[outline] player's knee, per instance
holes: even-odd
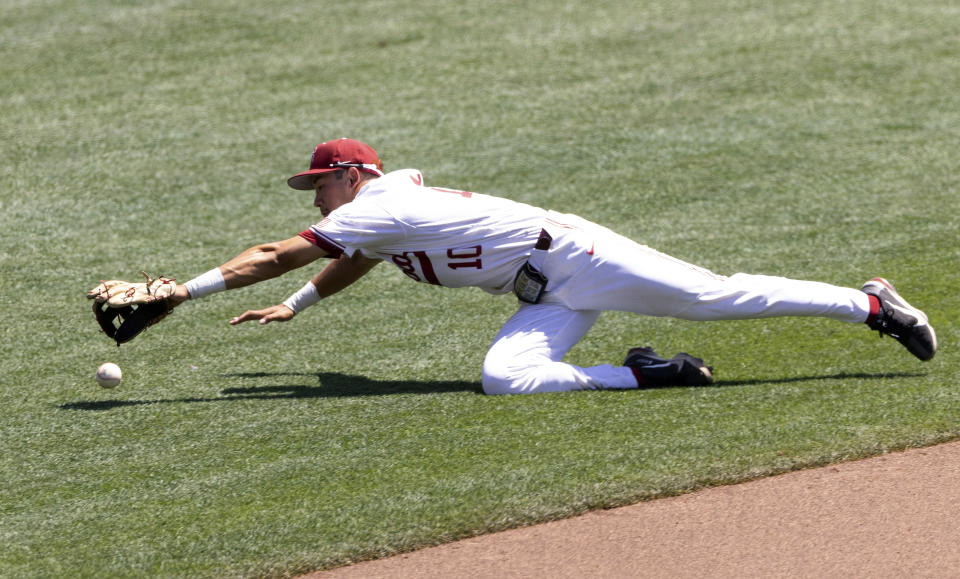
[[[485,394],[492,395],[508,394],[512,393],[511,385],[512,381],[508,370],[505,366],[485,361],[482,373],[482,387]]]
[[[482,378],[482,387],[485,394],[492,395],[517,394],[527,393],[527,381],[525,377],[525,372],[502,360],[498,360],[488,356],[483,365]]]

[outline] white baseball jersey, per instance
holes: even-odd
[[[329,256],[352,255],[359,250],[364,257],[392,262],[415,281],[450,287],[476,286],[495,294],[510,292],[515,274],[527,258],[542,228],[546,211],[532,206],[497,197],[463,191],[424,186],[421,173],[413,168],[391,172],[364,185],[353,201],[336,209],[325,218],[299,235],[327,251]]]

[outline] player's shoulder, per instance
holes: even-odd
[[[424,183],[422,174],[419,170],[410,168],[392,171],[387,173],[383,176],[374,180],[366,187],[372,193],[386,192],[394,190],[398,188],[417,187],[422,187]]]
[[[386,173],[384,176],[368,181],[361,189],[353,201],[343,205],[330,215],[341,221],[375,221],[381,219],[394,219],[404,213],[404,208],[411,198],[417,198],[419,193],[424,191],[422,173],[416,169],[403,169]]]

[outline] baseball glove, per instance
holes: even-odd
[[[174,309],[168,298],[173,295],[176,285],[175,280],[162,276],[154,279],[145,272],[140,272],[147,278],[145,282],[128,282],[120,280],[103,281],[87,293],[87,298],[94,300],[93,309],[96,320],[103,331],[119,345],[132,339],[148,327],[160,321]]]

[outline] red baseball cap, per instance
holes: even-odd
[[[383,176],[382,164],[375,150],[364,143],[357,140],[346,138],[342,138],[325,142],[316,146],[312,155],[309,170],[299,173],[288,179],[288,184],[291,188],[299,190],[312,190],[316,176],[334,171],[351,167],[355,167],[362,171],[379,176]]]

